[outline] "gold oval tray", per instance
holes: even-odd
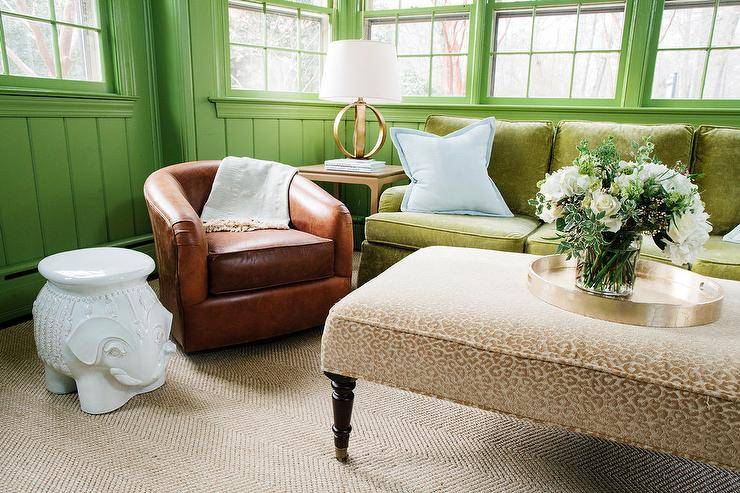
[[[590,294],[575,286],[575,260],[566,261],[564,255],[552,255],[535,259],[530,265],[528,276],[528,285],[530,292],[547,303],[571,312],[594,318],[627,324],[658,327],[686,327],[708,324],[719,319],[723,297],[723,290],[719,284],[705,277],[677,267],[648,260],[638,260],[636,270],[637,277],[632,295],[627,298],[612,298]]]

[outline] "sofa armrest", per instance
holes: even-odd
[[[351,215],[345,205],[314,183],[300,175],[296,175],[291,183],[289,195],[290,216],[293,226],[298,230],[312,234],[319,237],[333,240],[334,246],[335,275],[345,277],[351,277],[352,269],[353,236]]]
[[[164,168],[153,173],[145,182],[144,193],[151,221],[157,254],[161,290],[163,295],[171,304],[187,306],[199,303],[206,299],[208,293],[207,274],[207,258],[208,250],[205,232],[200,218],[190,203],[177,179]],[[179,310],[181,306],[167,306],[171,311]]]
[[[381,195],[379,203],[379,212],[401,212],[401,204],[408,185],[404,185],[402,186],[396,186],[386,189]]]

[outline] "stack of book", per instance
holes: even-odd
[[[325,169],[329,170],[338,171],[365,172],[376,172],[383,169],[385,166],[385,161],[378,161],[370,159],[358,159],[343,158],[339,159],[325,160]]]

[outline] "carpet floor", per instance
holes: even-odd
[[[740,474],[685,459],[615,443],[366,382],[357,383],[349,463],[341,464],[334,459],[330,428],[330,383],[319,371],[320,332],[319,328],[268,342],[191,355],[175,354],[168,368],[165,387],[137,397],[112,414],[93,416],[80,412],[76,394],[55,395],[44,390],[42,365],[36,355],[30,320],[0,331],[0,491],[98,491],[329,492],[370,491],[555,492],[740,491]]]

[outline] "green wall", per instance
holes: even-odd
[[[237,98],[230,94],[223,76],[224,33],[222,0],[111,0],[117,14],[116,37],[123,39],[117,46],[118,96],[41,94],[0,89],[0,170],[0,321],[26,314],[42,282],[34,267],[42,256],[67,249],[105,244],[132,246],[151,252],[151,237],[141,186],[150,172],[161,165],[200,159],[220,159],[228,154],[246,155],[298,165],[315,164],[339,155],[331,137],[331,123],[340,107],[317,101],[284,101]],[[644,123],[682,122],[740,126],[740,109],[622,108],[413,104],[380,107],[390,126],[421,128],[428,114],[442,114],[522,120],[552,120],[571,119]],[[362,241],[363,218],[368,212],[368,191],[360,186],[344,186],[341,194],[355,217],[356,242]],[[351,36],[359,22],[353,13],[335,31],[339,37]],[[397,165],[398,158],[388,140],[379,157]],[[352,13],[353,0],[340,0],[338,10]],[[352,134],[351,122],[345,122],[343,130],[348,137]],[[371,139],[377,134],[377,125],[370,125]]]
[[[35,271],[36,264],[42,257],[64,250],[108,244],[135,247],[151,252],[150,227],[142,190],[143,182],[161,160],[156,109],[149,4],[148,0],[115,0],[112,4],[117,37],[117,95],[101,95],[62,93],[44,93],[0,86],[0,167],[2,174],[0,185],[0,321],[27,314],[43,280]]]

